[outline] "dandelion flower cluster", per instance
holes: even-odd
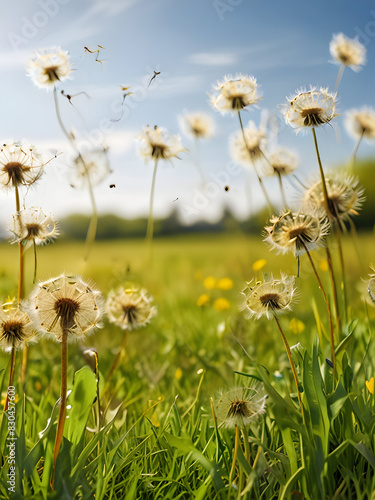
[[[308,91],[299,91],[296,95],[289,98],[289,106],[284,107],[284,113],[286,122],[298,131],[302,130],[307,127],[315,127],[328,123],[336,116],[335,112],[336,104],[336,93],[330,93],[327,88],[323,88],[317,89],[313,87]]]
[[[110,292],[106,303],[106,311],[110,322],[125,330],[131,330],[139,328],[147,324],[156,314],[156,307],[152,305],[152,298],[145,289],[139,289],[132,286],[127,287],[120,287],[118,290]]]
[[[356,139],[363,137],[369,141],[373,141],[375,138],[375,110],[369,106],[365,106],[360,109],[355,109],[349,110],[346,114],[344,123],[347,131],[350,135]]]
[[[254,285],[251,285],[251,282],[247,283],[247,287],[241,292],[243,299],[239,309],[245,311],[245,317],[248,319],[252,317],[258,319],[265,315],[267,319],[271,319],[275,316],[282,314],[291,309],[291,303],[296,291],[294,287],[295,277],[291,276],[282,275],[279,280],[273,278],[272,274],[262,282],[258,282]]]
[[[299,212],[295,213],[288,211],[283,213],[278,217],[272,217],[270,220],[271,225],[265,228],[266,237],[264,241],[269,244],[272,249],[279,253],[285,254],[289,251],[293,253],[296,257],[300,256],[307,251],[311,251],[322,244],[325,236],[329,233],[330,227],[330,223],[326,217],[317,217]]]
[[[363,192],[363,188],[359,187],[359,183],[358,179],[351,176],[333,172],[326,175],[326,185],[328,197],[328,203],[332,217],[341,224],[350,219],[352,215],[358,215],[358,211],[361,207],[364,200]],[[311,211],[316,211],[321,214],[325,214],[325,208],[324,195],[320,179],[315,179],[303,194],[303,204],[307,212]]]
[[[27,313],[23,302],[18,305],[12,302],[4,304],[0,308],[0,345],[4,348],[15,346],[17,348],[23,345],[34,337],[35,333],[34,324]]]
[[[195,138],[196,139],[204,139],[212,137],[214,133],[215,129],[215,125],[213,120],[210,115],[206,113],[197,111],[199,112],[186,113],[179,117],[179,123],[182,131],[186,136]]]
[[[330,44],[329,49],[331,54],[335,61],[333,62],[350,67],[355,71],[359,71],[366,61],[366,47],[356,39],[352,39],[347,37],[342,33],[334,34]]]
[[[0,185],[7,189],[16,188],[23,186],[31,186],[42,176],[44,164],[40,155],[31,145],[11,143],[12,144],[5,144],[0,147]]]
[[[27,75],[30,76],[33,82],[37,87],[42,88],[52,89],[57,82],[66,80],[70,75],[72,71],[70,64],[69,56],[67,51],[63,50],[59,47],[52,47],[54,48],[40,50],[36,52],[35,58],[28,63],[27,70]]]
[[[61,341],[64,331],[68,331],[73,337],[78,338],[88,334],[100,326],[100,322],[103,312],[103,300],[100,292],[94,289],[79,277],[63,275],[38,284],[35,288],[31,295],[31,306],[37,327],[41,332],[54,334],[57,341]]]
[[[138,137],[141,143],[140,150],[140,154],[146,158],[156,161],[161,159],[168,160],[174,157],[179,157],[176,155],[185,150],[180,143],[180,137],[177,135],[170,135],[164,128],[160,128],[156,126],[153,128],[146,126],[143,131],[143,133]]]
[[[41,208],[25,208],[13,216],[12,224],[9,228],[14,235],[13,243],[17,243],[21,242],[27,246],[35,242],[36,245],[41,245],[51,242],[58,234],[57,225],[51,213],[45,214]]]
[[[258,92],[258,85],[255,77],[246,75],[239,75],[234,77],[227,75],[222,82],[217,82],[216,86],[213,87],[216,93],[210,96],[210,101],[214,108],[223,114],[228,113],[234,114],[240,111],[246,107],[257,103],[261,98]]]
[[[230,144],[230,150],[233,160],[245,167],[253,166],[253,162],[263,157],[263,150],[266,144],[266,135],[264,131],[258,130],[254,122],[250,121],[247,127],[244,128],[244,136],[241,131],[233,135]]]
[[[262,382],[257,382],[248,387],[241,387],[233,389],[228,392],[221,394],[216,405],[216,415],[219,423],[228,429],[232,429],[236,427],[241,428],[245,428],[258,419],[266,410],[266,396]]]
[[[91,186],[95,186],[101,183],[111,172],[110,166],[106,149],[95,149],[83,154],[79,154],[75,159],[73,164],[70,169],[69,174],[69,180],[72,187],[80,189],[86,189],[90,181]]]

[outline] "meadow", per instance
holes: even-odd
[[[130,332],[125,355],[113,376],[107,396],[101,397],[106,409],[105,424],[97,430],[96,390],[95,377],[82,353],[81,342],[69,345],[68,388],[74,391],[69,397],[75,434],[67,419],[62,450],[58,458],[54,497],[49,491],[48,473],[51,469],[55,408],[60,389],[60,347],[46,337],[30,345],[25,392],[20,384],[19,363],[16,371],[17,403],[17,451],[18,469],[17,492],[11,498],[236,498],[241,491],[227,486],[233,450],[234,432],[215,426],[209,398],[216,404],[219,392],[248,385],[249,377],[267,378],[269,395],[265,417],[248,428],[251,446],[248,462],[241,454],[238,472],[245,498],[289,498],[294,490],[296,498],[319,498],[311,489],[311,469],[319,466],[319,451],[313,441],[310,451],[302,439],[301,420],[289,394],[296,400],[288,360],[275,325],[266,319],[246,320],[238,309],[239,293],[250,278],[262,279],[262,272],[296,273],[296,260],[290,256],[274,257],[259,238],[252,236],[201,236],[155,239],[152,265],[146,268],[147,246],[143,240],[96,242],[88,263],[82,259],[83,243],[59,241],[39,251],[39,272],[42,279],[73,268],[92,278],[104,294],[125,280],[142,282],[153,295],[159,313],[143,330]],[[329,454],[318,474],[330,498],[370,498],[373,490],[373,397],[365,386],[374,372],[372,333],[375,310],[366,301],[367,262],[372,262],[374,234],[360,234],[361,260],[357,256],[351,235],[345,238],[344,251],[348,266],[348,288],[351,307],[345,334],[351,338],[341,355],[343,368],[335,398],[329,387],[322,394],[327,400],[312,430],[325,418]],[[302,374],[303,356],[316,354],[323,385],[330,383],[325,357],[329,357],[329,342],[323,332],[326,316],[320,291],[310,270],[302,260],[298,286],[299,298],[291,312],[280,320],[292,347],[298,370]],[[82,345],[98,350],[100,395],[104,389],[106,377],[125,333],[105,320],[103,328],[87,338]],[[17,248],[4,243],[1,248],[3,293],[12,289],[17,281]],[[2,396],[6,393],[9,356],[1,353]],[[6,486],[7,470],[3,466],[1,495],[8,499]],[[229,289],[219,290],[218,285],[224,277],[233,281]],[[314,258],[324,270],[325,253],[321,249]],[[202,295],[210,296],[207,304],[198,307],[197,302]],[[219,297],[226,299],[223,311],[216,301]],[[32,275],[25,277],[27,289],[32,285]],[[328,271],[321,271],[324,282],[328,284]],[[1,435],[3,447],[5,438],[4,418]],[[310,398],[303,396],[304,405],[311,405]],[[79,396],[74,390],[85,392]]]

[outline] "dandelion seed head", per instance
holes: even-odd
[[[30,298],[31,306],[37,327],[41,332],[54,335],[57,341],[61,341],[63,333],[66,329],[69,334],[68,339],[79,338],[92,332],[101,326],[100,323],[103,313],[103,300],[99,291],[95,290],[88,284],[79,277],[63,275],[38,284],[33,291]]]
[[[183,151],[185,151],[181,144],[179,135],[170,135],[167,130],[156,126],[153,128],[146,126],[143,130],[142,134],[139,136],[140,144],[140,154],[147,159],[156,161],[161,159],[168,160],[174,157],[178,158],[178,154]]]
[[[289,150],[285,148],[278,148],[268,155],[269,163],[266,164],[265,175],[272,176],[276,175],[285,176],[289,175],[295,171],[298,165],[297,157],[294,153]]]
[[[352,39],[347,37],[342,33],[338,33],[333,35],[329,48],[331,56],[334,58],[334,63],[342,64],[349,67],[355,71],[359,71],[366,62],[366,47],[356,38]]]
[[[59,47],[52,47],[54,48],[42,49],[37,51],[34,58],[30,60],[27,66],[27,75],[30,76],[33,82],[37,87],[51,90],[57,82],[65,80],[70,77],[72,70],[70,63],[69,55],[67,51],[63,50]]]
[[[241,131],[236,133],[231,137],[230,144],[230,152],[233,160],[246,168],[253,168],[253,162],[263,158],[263,151],[266,146],[266,134],[264,131],[257,128],[254,122],[250,121],[247,127],[244,128],[245,141]]]
[[[328,197],[328,203],[332,217],[335,219],[344,227],[344,222],[349,220],[353,215],[357,215],[365,198],[363,188],[359,186],[359,180],[353,176],[342,174],[338,172],[328,172],[325,178]],[[325,214],[325,206],[324,195],[320,178],[311,182],[309,187],[304,191],[302,201],[304,211],[308,212],[312,210],[321,215]]]
[[[317,217],[302,212],[294,213],[287,211],[282,213],[279,217],[272,217],[270,220],[270,225],[265,227],[265,237],[264,241],[269,244],[270,248],[278,253],[285,254],[289,252],[293,253],[296,257],[300,256],[306,252],[317,248],[323,244],[325,236],[330,232],[330,224],[328,220],[325,216]]]
[[[95,186],[101,183],[111,172],[109,161],[106,149],[98,148],[99,149],[94,149],[83,154],[79,154],[75,159],[69,170],[68,176],[70,184],[75,188],[80,189],[87,189],[90,181],[91,186]]]
[[[299,132],[304,130],[309,127],[317,127],[330,122],[336,115],[335,113],[337,97],[337,93],[330,93],[328,89],[311,87],[309,91],[302,90],[298,91],[295,95],[288,98],[289,105],[282,106],[282,112],[284,113],[285,121]]]
[[[58,236],[58,232],[57,225],[53,218],[52,213],[47,214],[40,208],[30,207],[32,208],[25,208],[13,215],[12,221],[7,228],[13,233],[14,237],[11,243],[22,243],[27,247],[34,243],[37,245],[43,245],[48,243]]]
[[[260,416],[264,414],[266,410],[266,400],[267,396],[265,393],[263,384],[257,381],[253,383],[248,387],[238,387],[219,395],[215,410],[219,424],[229,429],[233,429],[236,427],[245,428],[258,420]]]
[[[145,326],[156,314],[156,307],[152,305],[152,298],[145,289],[139,289],[133,285],[129,285],[110,292],[106,304],[106,310],[109,321],[122,329],[130,331]]]
[[[247,319],[254,317],[257,319],[265,315],[269,319],[282,314],[291,309],[291,303],[296,291],[294,287],[295,277],[291,276],[282,275],[280,280],[274,279],[272,273],[262,282],[258,282],[254,285],[248,283],[246,288],[241,293],[242,297],[240,305],[240,310],[244,311]]]
[[[209,138],[213,136],[215,131],[215,125],[214,121],[211,116],[206,113],[198,111],[198,112],[185,113],[179,117],[179,121],[180,127],[184,135],[197,139],[204,139]]]
[[[15,302],[9,303],[9,302],[0,306],[0,344],[3,349],[11,348],[14,344],[15,348],[22,347],[36,335],[33,322],[26,311],[26,307],[24,301],[19,304]]]
[[[370,142],[375,140],[375,110],[369,106],[365,106],[359,109],[353,109],[348,111],[345,116],[344,124],[347,131],[354,139],[358,139],[362,137]]]
[[[41,176],[45,165],[40,154],[36,151],[34,147],[25,143],[11,143],[9,144],[3,144],[0,148],[0,184],[3,188],[8,189],[17,188],[21,186],[32,186]]]
[[[210,96],[210,101],[213,107],[222,114],[230,113],[234,114],[249,106],[257,103],[261,98],[258,89],[257,79],[252,76],[239,74],[234,77],[230,75],[225,76],[223,81],[217,83],[214,87],[215,93]]]

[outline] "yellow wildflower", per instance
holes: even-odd
[[[208,290],[211,290],[215,288],[216,284],[216,279],[213,277],[211,276],[209,276],[205,278],[203,282],[203,286]]]
[[[258,271],[260,270],[266,265],[267,261],[264,259],[260,259],[254,262],[252,267],[254,271]]]
[[[319,264],[319,268],[324,272],[326,272],[328,269],[328,264],[327,260],[323,259]]]
[[[368,381],[366,379],[366,386],[371,395],[374,395],[374,390],[375,384],[374,377],[370,377],[372,378]]]
[[[225,277],[227,278],[223,278],[219,279],[216,285],[217,288],[221,290],[228,290],[232,289],[234,285],[233,281],[229,278]]]
[[[203,306],[208,304],[210,300],[210,296],[207,294],[204,294],[200,295],[196,303],[198,307],[199,306]]]
[[[181,380],[181,379],[183,375],[182,369],[178,367],[175,372],[175,377],[178,381]]]
[[[302,333],[305,329],[305,324],[301,321],[296,318],[292,318],[289,325],[290,330],[295,334],[298,334]]]
[[[217,311],[222,311],[226,310],[230,308],[230,302],[225,298],[221,297],[215,300],[213,305],[214,309],[219,310]]]

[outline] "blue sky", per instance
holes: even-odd
[[[222,117],[209,105],[208,96],[213,84],[227,74],[250,74],[257,78],[263,97],[257,108],[243,114],[244,123],[251,119],[258,125],[267,112],[275,115],[279,128],[278,142],[296,151],[300,159],[298,175],[303,181],[318,170],[310,134],[297,136],[285,123],[277,107],[298,88],[316,85],[333,89],[339,66],[330,63],[329,44],[333,33],[342,32],[352,38],[357,35],[367,49],[367,65],[358,73],[346,68],[340,88],[338,110],[342,115],[348,109],[365,105],[374,106],[375,8],[373,1],[333,0],[329,1],[213,0],[16,0],[8,3],[0,21],[1,114],[0,129],[3,142],[13,139],[30,141],[48,157],[57,152],[61,152],[37,187],[28,193],[24,203],[28,206],[40,206],[55,213],[58,218],[73,212],[91,213],[88,193],[70,188],[66,175],[71,153],[56,120],[52,93],[35,87],[25,73],[25,65],[36,49],[58,45],[69,51],[75,70],[70,80],[62,83],[59,88],[72,95],[84,90],[91,98],[81,95],[73,99],[74,107],[65,99],[61,100],[62,115],[67,128],[74,127],[84,149],[104,141],[110,148],[112,175],[94,190],[100,213],[112,212],[127,217],[146,215],[153,167],[138,157],[135,138],[144,125],[164,126],[172,133],[179,133],[178,116],[185,110],[201,110],[211,114],[216,123],[216,136],[200,145],[201,162],[209,185],[202,189],[194,163],[194,144],[182,136],[183,145],[191,151],[181,154],[181,159],[162,166],[158,172],[155,200],[156,215],[165,215],[177,205],[185,222],[192,222],[197,218],[216,219],[226,203],[242,218],[265,203],[253,176],[239,169],[232,170],[227,138],[239,129],[236,119],[229,116]],[[353,140],[346,135],[340,115],[332,126],[317,131],[324,166],[336,165],[348,159],[354,147]],[[0,200],[0,221],[8,220],[15,208],[12,193],[2,193]],[[120,117],[121,85],[131,85],[135,95],[126,99],[123,118],[117,122],[109,121]],[[84,53],[84,45],[94,50],[98,44],[106,48],[99,54],[104,61],[102,65],[95,61],[95,55]],[[266,186],[276,203],[280,200],[276,183],[267,179]],[[373,156],[373,145],[362,143],[359,157]],[[157,79],[146,89],[154,69],[161,72]],[[286,183],[287,197],[295,196],[293,185]],[[230,185],[228,193],[223,190],[223,183]]]

